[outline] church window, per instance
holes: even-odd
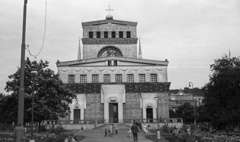
[[[89,33],[89,38],[93,38],[93,32],[91,30]]]
[[[119,31],[119,38],[123,38],[123,31]]]
[[[120,83],[122,82],[122,74],[116,74],[115,78],[115,82]]]
[[[117,66],[117,61],[114,61],[114,66]]]
[[[97,38],[101,38],[101,33],[102,32],[98,31],[95,33],[97,34]]]
[[[114,31],[111,32],[112,38],[116,38],[116,32]]]
[[[131,32],[129,31],[127,31],[127,38],[131,38]]]
[[[87,83],[87,75],[80,75],[80,83]]]
[[[108,38],[108,32],[106,30],[104,33],[104,38]]]
[[[99,78],[98,74],[93,74],[92,77],[92,83],[98,83],[99,82]]]
[[[108,61],[108,66],[111,66],[111,61]]]
[[[104,74],[104,81],[105,83],[109,83],[111,81],[110,74]]]
[[[129,83],[133,83],[134,81],[134,75],[132,74],[127,74],[127,82]]]
[[[145,82],[145,74],[139,74],[139,82]]]
[[[121,51],[117,48],[112,46],[107,46],[109,47],[105,47],[100,50],[98,54],[98,57],[106,57],[113,56],[122,57],[122,55]]]
[[[68,83],[75,83],[75,75],[68,75]]]
[[[157,82],[157,74],[150,74],[151,83],[152,82]]]

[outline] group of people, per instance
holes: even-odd
[[[108,127],[105,128],[105,137],[112,137],[116,134],[117,136],[118,131],[116,127],[112,124],[109,124]]]

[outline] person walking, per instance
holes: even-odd
[[[108,129],[109,128],[105,127],[105,137],[109,136],[108,135]]]
[[[112,132],[112,136],[114,136],[115,131],[115,127],[113,123],[112,126],[112,130],[113,128]]]
[[[138,135],[139,129],[137,124],[134,119],[133,124],[131,128],[131,130],[133,134],[133,138],[134,142],[138,142]]]
[[[109,137],[112,137],[113,129],[112,124],[110,124],[109,127]]]

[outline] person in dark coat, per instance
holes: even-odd
[[[138,135],[139,129],[137,124],[134,120],[133,122],[133,126],[132,124],[131,130],[133,135],[133,138],[134,142],[138,142]]]

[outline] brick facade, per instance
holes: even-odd
[[[84,112],[85,112],[84,117],[85,115],[84,119],[86,120],[95,121],[95,117],[98,122],[104,122],[104,118],[103,113],[104,115],[104,108],[102,103],[101,105],[101,94],[86,94],[86,104],[87,104],[86,108]]]
[[[109,45],[108,44],[104,44],[92,45],[88,44],[90,45],[83,45],[83,59],[96,58],[97,58],[98,52],[103,48],[109,46]],[[123,57],[133,58],[137,58],[137,44],[118,44],[120,45],[111,44],[110,46],[113,46],[119,48],[123,55]]]

